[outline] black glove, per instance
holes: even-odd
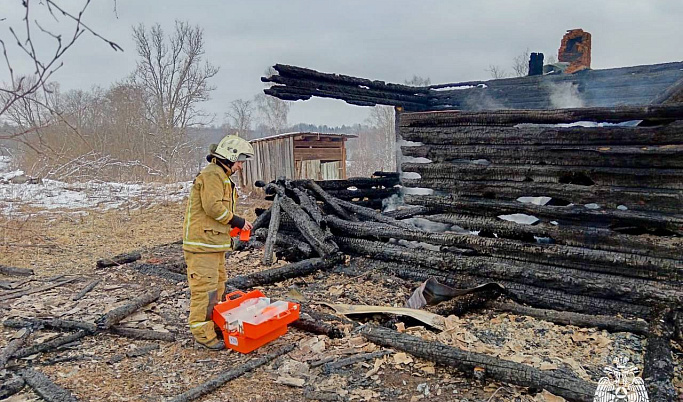
[[[241,229],[244,227],[246,220],[243,218],[236,215],[233,215],[232,219],[228,222],[232,227],[237,227]]]

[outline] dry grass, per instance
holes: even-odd
[[[135,250],[176,241],[181,239],[185,205],[181,203],[166,203],[139,209],[123,209],[103,211],[45,211],[25,209],[17,217],[0,217],[0,264],[31,268],[39,275],[54,275],[66,273],[77,273],[86,274],[94,270],[97,259]],[[254,206],[266,207],[269,203],[262,200],[246,199],[238,204],[237,213],[251,220],[255,219]]]

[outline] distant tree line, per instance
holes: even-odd
[[[14,37],[6,38],[0,31],[0,46],[4,53],[10,81],[0,84],[0,154],[12,153],[14,162],[31,175],[62,180],[115,180],[126,181],[159,180],[169,181],[190,179],[203,164],[208,143],[215,142],[227,133],[234,133],[249,139],[295,131],[327,132],[357,134],[359,138],[348,141],[349,174],[366,175],[376,170],[393,170],[395,166],[394,110],[390,107],[378,106],[371,109],[369,116],[363,124],[335,127],[306,124],[289,125],[288,118],[291,103],[260,93],[249,99],[236,99],[226,107],[223,126],[211,126],[214,117],[202,111],[201,103],[208,100],[215,87],[212,82],[219,70],[206,59],[202,28],[178,20],[168,33],[158,24],[152,26],[138,25],[132,31],[137,59],[135,69],[109,87],[63,91],[50,77],[61,65],[62,56],[85,32],[93,35],[115,50],[121,50],[119,46],[84,25],[82,18],[90,1],[84,0],[80,9],[70,13],[64,5],[75,7],[76,3],[53,0],[26,0],[22,4],[27,13],[21,21],[2,21],[14,28],[10,31]],[[55,49],[44,57],[33,49],[33,35],[36,31],[55,39]],[[26,56],[37,66],[32,74],[19,75],[12,67],[12,57],[17,54]],[[51,13],[65,17],[53,28],[47,28],[44,18]],[[429,79],[413,76],[405,84],[419,86],[429,85]],[[36,7],[43,7],[43,14],[35,16],[30,13]],[[10,39],[19,43],[19,49],[7,48]]]

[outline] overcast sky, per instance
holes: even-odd
[[[527,49],[556,55],[562,37],[567,29],[580,28],[592,33],[592,67],[596,69],[683,60],[683,1],[678,0],[502,1],[471,0],[377,1],[272,0],[218,1],[158,0],[117,0],[114,13],[114,0],[93,0],[84,17],[88,25],[124,48],[124,52],[115,52],[92,36],[84,36],[64,59],[65,65],[54,77],[66,89],[87,89],[93,85],[107,86],[125,77],[135,68],[136,55],[130,29],[134,25],[159,23],[170,32],[176,19],[199,25],[204,29],[207,60],[221,68],[213,83],[216,87],[211,100],[202,106],[215,115],[219,125],[230,101],[239,98],[250,99],[264,87],[259,78],[267,67],[279,62],[320,70],[399,83],[415,74],[430,78],[433,84],[489,78],[488,65],[499,65],[509,70],[514,57]],[[288,123],[304,122],[333,125],[362,123],[369,109],[347,105],[341,101],[315,99],[293,103]],[[6,21],[0,23],[0,38],[8,39],[8,25],[23,10],[20,0],[0,0],[0,18],[7,16]],[[8,81],[7,71],[0,68],[0,81]],[[82,4],[82,0],[62,0],[61,3]],[[15,68],[29,68],[17,58]],[[44,36],[36,41],[45,44],[50,40]]]

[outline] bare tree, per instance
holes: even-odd
[[[89,27],[83,20],[84,14],[91,1],[87,0],[79,2],[82,6],[78,12],[70,12],[64,1],[52,0],[24,0],[20,2],[24,8],[23,19],[16,21],[7,21],[5,17],[0,20],[8,25],[9,36],[4,38],[0,35],[0,44],[5,62],[5,68],[9,77],[9,82],[0,87],[0,116],[4,115],[12,105],[20,100],[28,98],[32,102],[43,103],[44,98],[35,96],[38,91],[49,93],[50,89],[46,87],[53,73],[63,66],[63,58],[65,54],[77,41],[85,33],[89,33],[105,42],[116,51],[123,49],[114,42],[106,39]],[[17,74],[13,66],[21,59],[29,61],[34,72]],[[35,32],[53,39],[53,45],[50,47],[34,46]],[[15,43],[15,47],[9,47],[9,41]]]
[[[427,86],[431,85],[431,81],[430,78],[424,78],[420,76],[414,75],[412,75],[414,76],[410,79],[403,80],[406,85],[416,86],[420,87],[423,86]]]
[[[390,106],[378,106],[372,108],[367,121],[375,133],[377,140],[375,147],[379,149],[382,162],[382,169],[392,171],[396,168],[395,163],[396,157],[395,148],[396,144],[395,133],[395,125],[394,108]]]
[[[231,102],[229,110],[225,114],[226,119],[229,120],[229,124],[231,129],[235,130],[238,134],[244,138],[249,139],[249,135],[252,125],[252,120],[254,109],[252,101],[240,99],[238,99]]]
[[[288,114],[290,110],[290,104],[287,102],[260,92],[254,99],[262,124],[266,126],[269,134],[274,135],[284,132],[288,126]]]
[[[515,77],[523,77],[528,75],[529,71],[529,64],[530,52],[528,47],[524,52],[515,57],[514,57],[512,66],[514,73]]]
[[[159,151],[157,156],[164,164],[168,173],[179,159],[191,154],[196,147],[187,137],[186,128],[195,125],[208,123],[208,116],[198,108],[198,104],[209,99],[209,93],[216,88],[208,84],[209,80],[217,74],[219,69],[204,59],[205,52],[204,47],[203,30],[198,26],[191,27],[188,23],[176,21],[174,33],[167,37],[159,24],[148,29],[142,24],[134,28],[133,35],[139,58],[136,69],[132,77],[133,83],[144,89],[146,96],[146,114],[153,127]]]
[[[501,67],[497,65],[490,65],[488,69],[486,71],[490,73],[491,77],[494,79],[501,79],[506,78],[509,76],[507,72]]]

